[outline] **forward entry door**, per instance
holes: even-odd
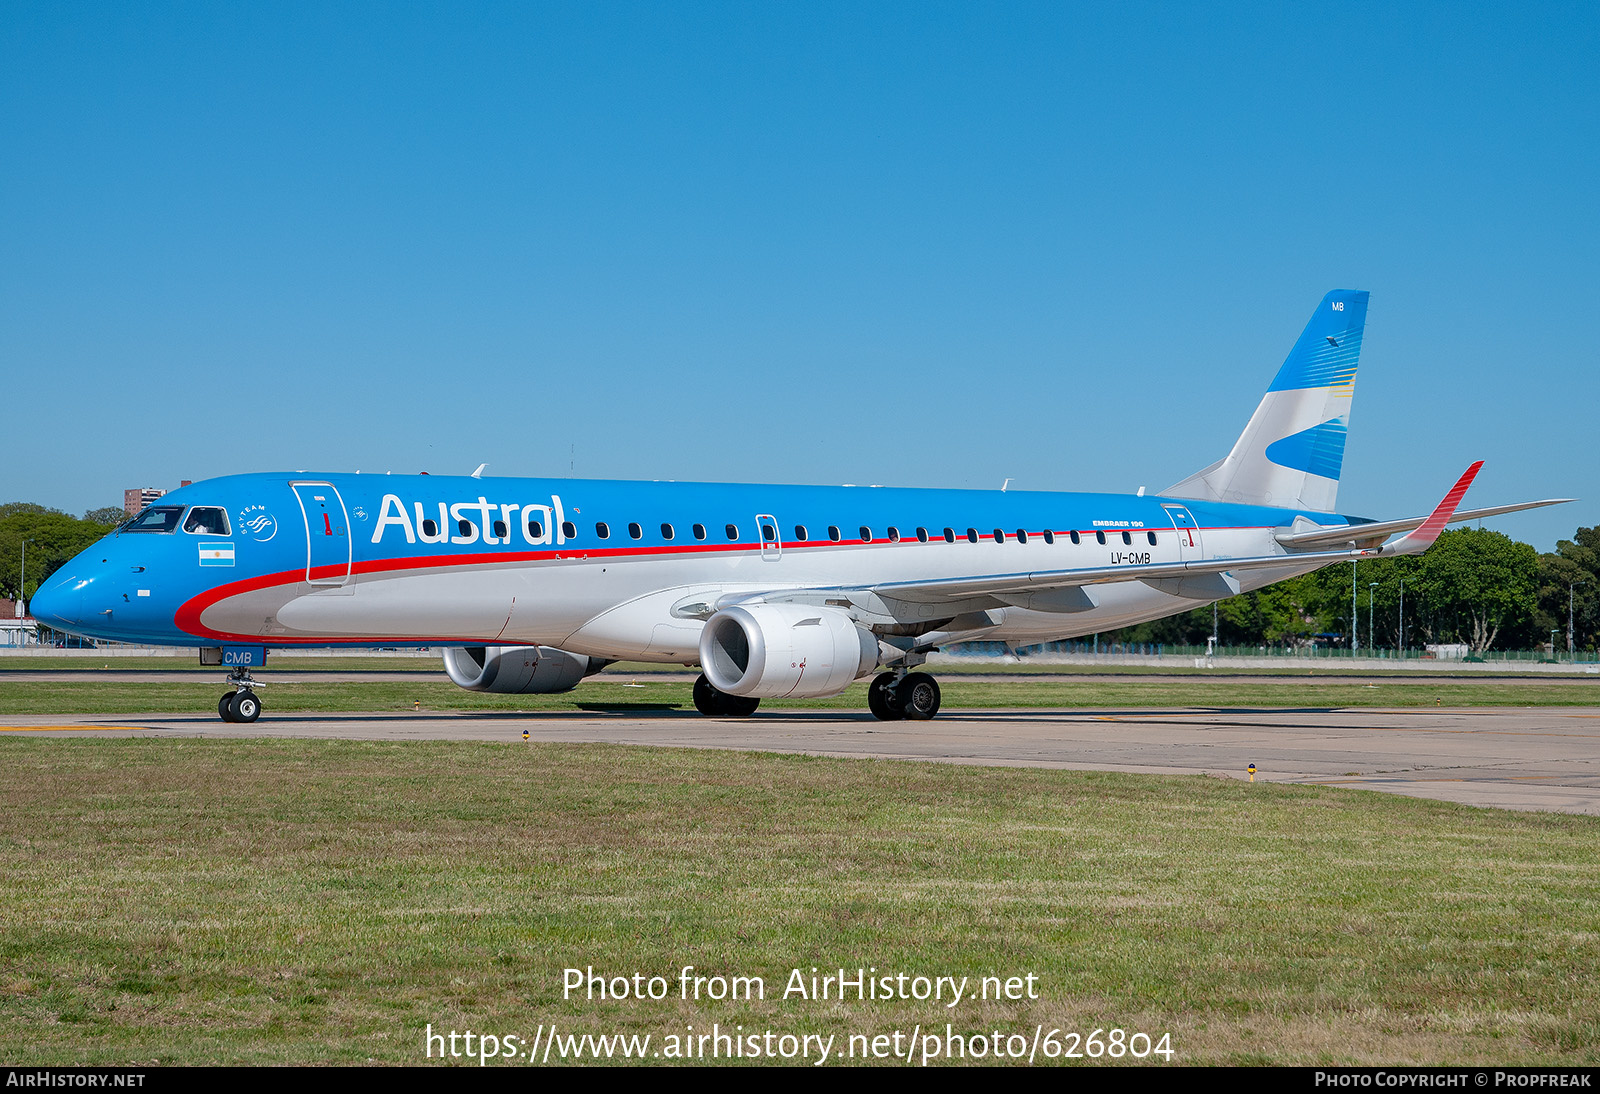
[[[331,484],[324,482],[292,482],[291,486],[297,496],[305,519],[307,542],[307,583],[320,586],[343,586],[350,580],[352,549],[348,517],[342,498]]]

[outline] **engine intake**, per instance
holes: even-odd
[[[601,670],[609,661],[570,653],[554,647],[536,646],[476,646],[444,649],[444,662],[447,673],[455,684],[468,690],[506,694],[551,694],[571,690],[585,677]]]
[[[758,604],[727,608],[708,619],[699,642],[701,666],[709,682],[719,691],[742,697],[826,697],[841,693],[852,681],[872,671],[878,665],[878,639],[841,609],[787,604]]]

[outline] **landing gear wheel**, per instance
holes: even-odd
[[[903,719],[905,715],[899,704],[894,687],[895,675],[891,672],[885,672],[873,679],[868,690],[869,711],[880,720],[890,721]]]
[[[237,691],[230,701],[230,711],[233,721],[243,723],[250,723],[256,721],[262,711],[259,699],[252,691]]]
[[[723,697],[709,682],[703,674],[698,676],[693,686],[693,699],[696,709],[705,716],[716,716],[722,713],[720,701]]]
[[[232,713],[232,703],[237,693],[235,692],[228,692],[223,695],[218,704],[218,714],[223,721],[231,723],[235,720]]]
[[[718,691],[702,673],[696,680],[693,690],[693,698],[697,710],[704,715],[714,717],[745,717],[753,714],[759,705],[760,699],[736,696]]]
[[[901,682],[896,691],[904,717],[910,720],[929,720],[936,714],[940,706],[941,698],[939,685],[931,675],[919,672],[908,674]]]

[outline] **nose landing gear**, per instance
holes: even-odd
[[[252,679],[247,669],[236,669],[228,675],[228,683],[236,689],[224,694],[218,702],[218,714],[225,723],[252,723],[261,715],[261,704],[253,689],[262,685]]]

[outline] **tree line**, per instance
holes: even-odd
[[[1600,641],[1600,527],[1586,527],[1545,555],[1498,532],[1469,528],[1447,531],[1424,555],[1360,561],[1354,566],[1339,564],[1218,603],[1214,617],[1221,645],[1307,646],[1313,643],[1347,645],[1352,635],[1351,591],[1354,576],[1357,632],[1363,648],[1397,648],[1402,628],[1407,649],[1435,643],[1465,643],[1477,654],[1493,649],[1529,649],[1549,641],[1554,628],[1557,649],[1565,649],[1570,597],[1576,649],[1594,650]],[[125,516],[121,507],[94,508],[81,517],[33,503],[0,504],[0,590],[8,597],[30,597],[52,572],[114,528]],[[1202,645],[1213,632],[1213,609],[1206,607],[1101,636],[1115,642]],[[27,540],[26,589],[22,588],[22,544]]]
[[[50,574],[126,519],[125,510],[120,506],[92,509],[78,519],[61,510],[29,502],[0,503],[0,593],[9,598],[30,598]],[[26,588],[23,587],[24,542],[26,546]]]
[[[1396,649],[1403,629],[1407,650],[1437,643],[1463,643],[1476,655],[1491,650],[1531,649],[1549,642],[1554,629],[1557,652],[1565,651],[1570,596],[1575,649],[1594,650],[1600,640],[1600,527],[1586,527],[1545,555],[1498,532],[1469,528],[1448,531],[1423,555],[1339,564],[1218,603],[1214,617],[1220,645],[1293,647],[1320,644],[1348,647],[1352,636],[1352,583],[1355,591],[1355,633],[1362,648]],[[1213,632],[1213,609],[1208,607],[1101,636],[1116,642],[1203,645]]]

